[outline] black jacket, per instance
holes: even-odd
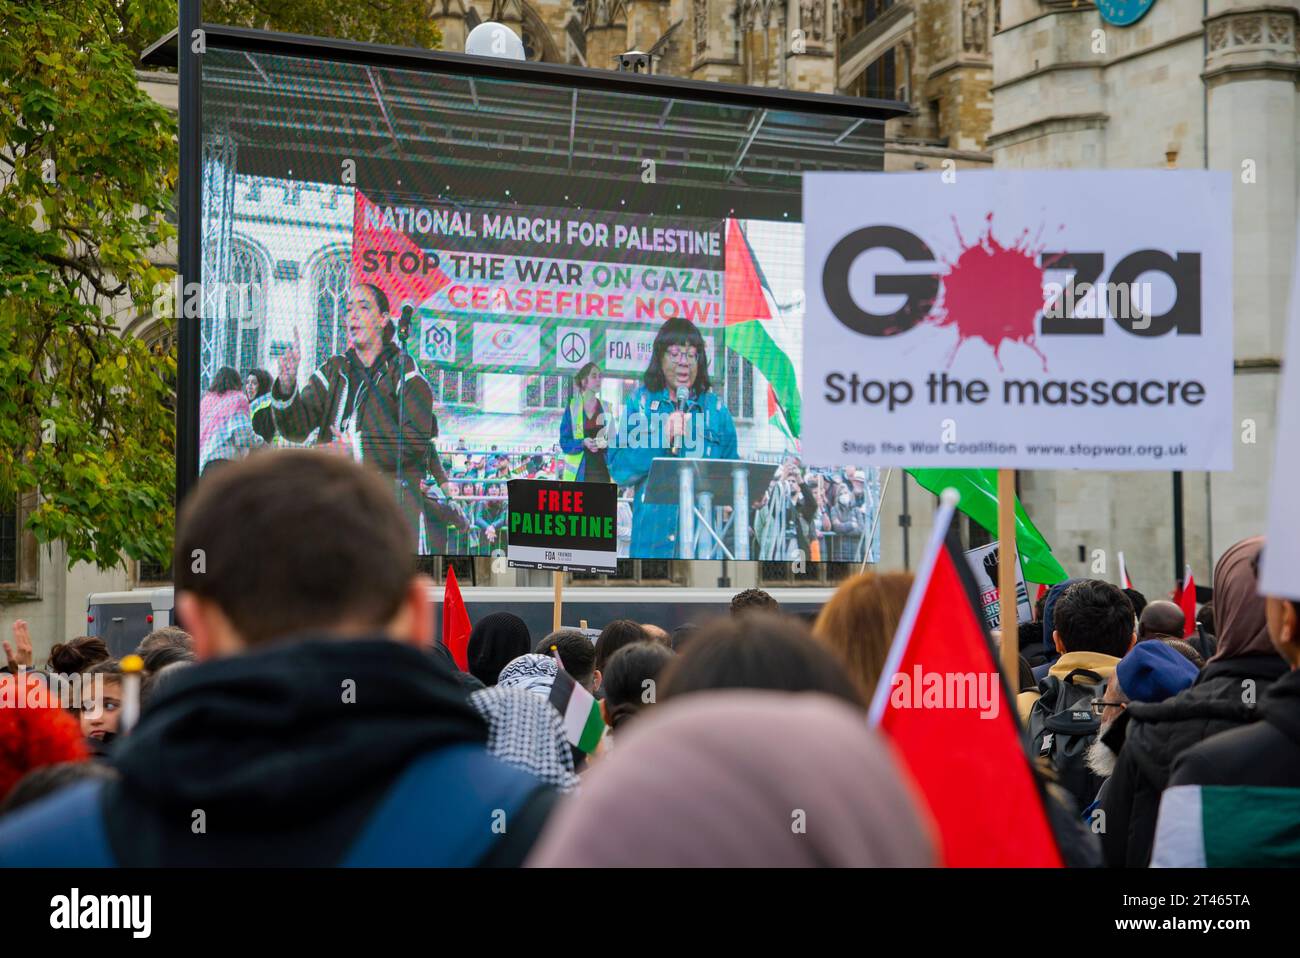
[[[1259,703],[1260,721],[1216,735],[1182,753],[1173,764],[1169,785],[1213,785],[1300,788],[1300,670],[1291,670],[1276,681]]]
[[[159,694],[113,756],[121,780],[89,789],[69,788],[0,821],[0,865],[257,866],[519,864],[531,846],[556,796],[553,790],[486,753],[487,727],[448,668],[423,651],[389,640],[308,640],[279,643],[265,650],[202,664],[184,671]],[[509,826],[503,834],[492,830],[493,814],[504,814]]]
[[[1114,867],[1146,867],[1150,859],[1161,794],[1168,783],[1172,765],[1183,752],[1214,735],[1254,722],[1260,717],[1258,705],[1244,702],[1247,681],[1252,682],[1253,703],[1259,703],[1267,689],[1288,670],[1285,661],[1275,654],[1244,656],[1208,664],[1191,687],[1161,703],[1131,703],[1124,714],[1127,725],[1124,742],[1100,808],[1104,813],[1103,847],[1107,865]]]

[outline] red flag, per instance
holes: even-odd
[[[1045,584],[1039,584],[1038,587],[1035,599],[1035,606],[1049,593],[1049,586]]]
[[[1177,593],[1175,601],[1183,610],[1185,619],[1184,638],[1189,637],[1196,634],[1196,589],[1190,564],[1185,569],[1184,579]]]
[[[459,669],[463,672],[468,672],[468,643],[471,632],[471,622],[452,566],[448,565],[444,594],[441,639],[444,645],[451,653]]]
[[[946,493],[871,706],[870,718],[890,740],[926,800],[939,833],[942,864],[952,867],[1061,867],[1062,861],[1046,812],[1041,784],[1024,748],[1015,700],[1002,680],[997,656],[978,609],[976,590],[952,524],[955,502]]]
[[[383,207],[376,206],[358,189],[354,198],[352,264],[352,283],[373,283],[382,290],[389,300],[392,313],[397,314],[405,303],[417,307],[448,285],[450,279],[432,256],[422,249],[399,227],[386,225]],[[366,266],[380,267],[372,270]]]

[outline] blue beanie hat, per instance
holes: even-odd
[[[1043,614],[1043,638],[1044,646],[1049,658],[1053,660],[1058,656],[1053,639],[1055,604],[1070,586],[1086,580],[1080,577],[1068,579],[1051,587],[1045,598]]]
[[[1197,667],[1184,656],[1161,640],[1153,639],[1139,642],[1121,661],[1115,669],[1121,689],[1133,702],[1161,702],[1193,684],[1199,673]]]

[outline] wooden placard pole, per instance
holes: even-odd
[[[561,626],[562,615],[563,589],[563,579],[564,573],[558,570],[553,572],[553,586],[554,590],[553,613],[553,627],[552,631],[558,631]]]
[[[1016,561],[1018,557],[1016,537],[1015,495],[1015,470],[1002,468],[998,470],[998,533],[999,549],[998,578],[1001,640],[1001,663],[1009,687],[1013,693],[1019,690],[1019,669]]]

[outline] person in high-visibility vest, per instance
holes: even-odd
[[[576,373],[574,395],[566,407],[560,426],[560,444],[564,461],[562,479],[567,481],[612,482],[606,459],[606,422],[605,411],[598,394],[602,379],[602,372],[594,362],[588,362]]]

